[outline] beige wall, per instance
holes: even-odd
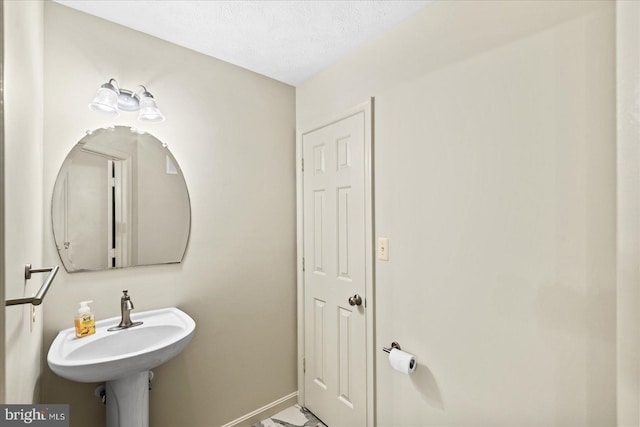
[[[602,426],[615,424],[615,117],[613,11],[612,7],[479,54],[387,91],[376,97],[376,228],[378,235],[389,237],[392,259],[377,266],[377,338],[380,343],[396,340],[419,357],[419,371],[410,379],[397,376],[382,359],[377,368],[379,426],[467,425],[510,426],[521,424],[551,426]]]
[[[374,95],[401,82],[411,80],[455,62],[544,29],[598,7],[603,2],[583,1],[563,1],[543,2],[536,0],[509,1],[493,0],[462,0],[453,2],[434,2],[372,42],[367,44],[351,55],[296,88],[296,119],[298,131],[303,131],[323,120],[330,120],[337,114],[367,100]]]
[[[640,373],[638,361],[640,357],[640,270],[637,263],[640,258],[640,193],[638,189],[638,178],[640,174],[640,90],[638,77],[640,73],[640,3],[636,1],[617,1],[616,6],[617,68],[618,151],[617,192],[618,203],[617,208],[618,231],[617,238],[617,273],[618,277],[617,298],[617,345],[618,357],[617,361],[618,377],[617,391],[618,413],[618,426],[632,427],[640,425]]]
[[[39,2],[4,1],[4,46],[5,170],[4,182],[5,192],[5,272],[5,299],[9,299],[30,296],[38,290],[42,282],[42,275],[36,275],[29,281],[24,280],[24,265],[29,262],[38,268],[42,261],[43,206],[42,201],[43,75],[43,5]],[[5,387],[5,402],[10,403],[22,403],[39,402],[39,381],[42,353],[42,311],[39,307],[36,312],[36,322],[31,326],[31,305],[21,305],[4,308],[5,317],[2,325],[5,329],[5,362],[3,379]]]
[[[390,262],[376,262],[377,421],[379,426],[503,425],[586,426],[616,425],[616,400],[615,19],[613,2],[437,2],[297,89],[297,120],[300,132],[339,115],[343,110],[375,95],[375,235],[389,238]],[[394,340],[417,355],[420,366],[410,378],[391,370],[379,349]]]
[[[198,323],[195,337],[183,354],[157,369],[150,401],[150,424],[156,427],[221,425],[295,391],[295,287],[294,88],[237,67],[47,1],[45,5],[45,137],[44,142],[45,258],[50,264],[59,262],[52,236],[48,208],[56,174],[66,154],[87,130],[114,124],[139,127],[167,143],[183,171],[190,192],[192,208],[191,238],[183,264],[142,267],[112,271],[68,274],[62,271],[47,297],[44,345],[48,347],[58,330],[71,326],[78,301],[92,299],[97,320],[118,315],[121,290],[127,288],[138,311],[174,305],[189,313]],[[86,108],[99,86],[113,76],[123,87],[132,89],[142,83],[154,94],[167,120],[159,125],[137,122],[135,114],[122,114],[116,121],[97,115]],[[104,421],[103,407],[92,394],[94,385],[74,383],[58,378],[45,367],[43,401],[71,403],[72,426],[101,426]]]

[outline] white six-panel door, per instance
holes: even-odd
[[[365,426],[367,413],[366,382],[367,378],[365,304],[365,245],[365,114],[361,112],[302,136],[304,166],[303,177],[304,254],[305,354],[305,405],[331,427],[347,426],[352,427]],[[362,305],[351,305],[349,299],[357,295],[361,297]]]

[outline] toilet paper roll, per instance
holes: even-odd
[[[391,365],[395,370],[408,374],[414,372],[417,366],[415,356],[409,353],[393,348],[389,354],[389,361]]]

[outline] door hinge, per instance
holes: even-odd
[[[302,172],[304,172],[304,158],[302,158]]]
[[[303,373],[306,373],[306,358],[303,358]]]
[[[303,256],[302,261],[302,271],[305,272],[305,259]]]
[[[115,178],[111,177],[110,180],[110,186],[112,187],[116,187],[116,182]]]

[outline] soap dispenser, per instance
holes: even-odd
[[[80,306],[78,310],[78,314],[75,319],[75,329],[76,337],[79,338],[85,337],[91,335],[95,333],[95,317],[90,308],[88,304],[92,303],[94,301],[84,301],[80,302]]]

